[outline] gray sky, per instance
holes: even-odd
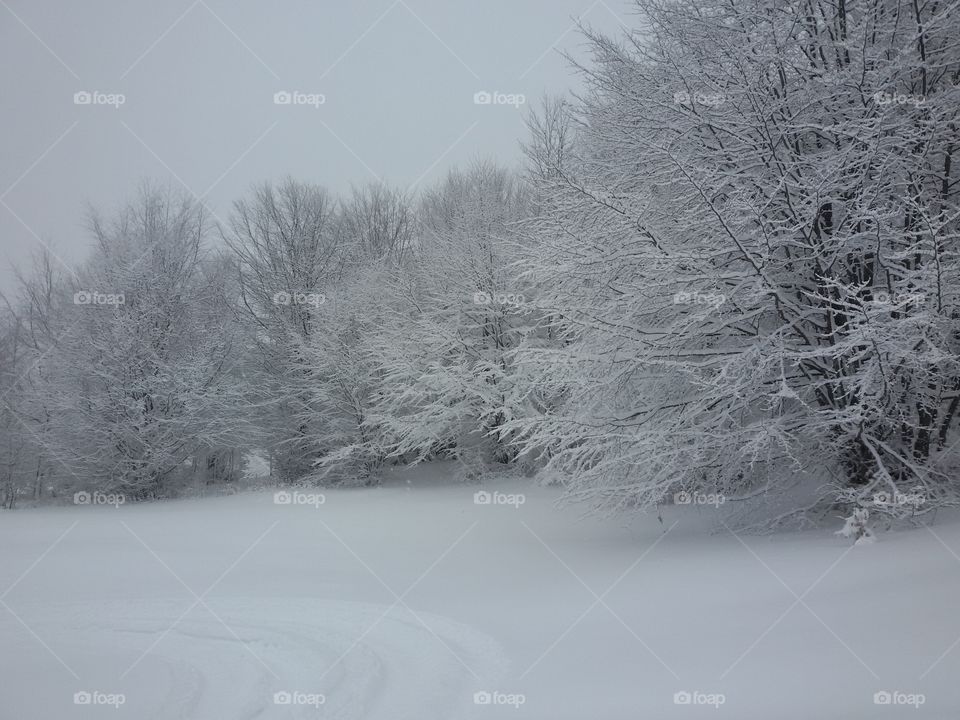
[[[525,108],[502,103],[474,104],[476,91],[522,94],[533,104],[544,93],[566,92],[578,84],[559,50],[583,57],[583,40],[572,24],[574,16],[599,29],[614,33],[631,20],[625,0],[349,0],[255,2],[251,0],[173,0],[164,3],[124,0],[0,0],[0,290],[12,289],[11,263],[23,265],[32,251],[45,242],[67,263],[82,258],[90,242],[83,225],[87,203],[108,211],[130,196],[143,178],[185,186],[225,220],[232,201],[245,193],[252,183],[289,174],[340,191],[377,176],[397,185],[428,184],[452,166],[482,153],[510,164],[518,160]],[[275,92],[301,92],[292,104],[275,104]],[[77,92],[98,93],[88,105],[75,102]],[[307,94],[324,96],[320,105]]]

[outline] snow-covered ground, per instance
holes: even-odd
[[[442,718],[632,719],[637,718],[948,718],[960,711],[960,612],[960,524],[947,520],[929,529],[883,534],[876,544],[856,547],[826,531],[761,537],[716,533],[716,510],[691,506],[670,508],[662,517],[583,519],[579,508],[555,506],[558,491],[515,480],[484,484],[493,502],[475,503],[476,487],[442,482],[450,467],[438,466],[402,473],[382,488],[327,491],[321,499],[301,494],[277,505],[272,492],[119,507],[88,505],[0,513],[0,716],[5,720],[81,718],[375,718],[387,720]],[[890,706],[875,705],[875,692],[891,692]]]

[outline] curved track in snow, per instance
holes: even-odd
[[[38,655],[36,642],[13,617],[0,615],[0,638],[23,649],[25,662],[13,668],[11,682],[42,672],[47,679],[63,675],[56,683],[64,695],[44,698],[48,707],[68,709],[79,717],[89,717],[177,719],[330,718],[384,720],[454,718],[470,713],[473,692],[495,683],[506,664],[497,643],[471,628],[439,616],[380,605],[322,600],[236,599],[208,598],[188,611],[194,600],[132,601],[92,605],[62,604],[32,608],[19,615],[81,679],[77,681],[49,655]],[[124,693],[125,703],[117,709],[74,706],[72,693],[78,690]],[[276,704],[275,693],[299,693],[290,704]]]

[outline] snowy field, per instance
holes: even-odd
[[[277,505],[272,491],[133,506],[83,506],[24,510],[0,514],[0,675],[2,720],[81,718],[369,718],[373,719],[540,718],[547,720],[601,718],[949,718],[960,708],[960,619],[955,611],[960,589],[960,525],[943,520],[934,529],[882,534],[876,544],[857,547],[827,532],[759,537],[716,533],[717,515],[710,508],[670,508],[663,518],[583,519],[576,508],[555,506],[558,492],[516,480],[484,485],[494,502],[475,504],[476,487],[443,484],[450,467],[435,466],[395,477],[380,489],[326,491],[323,498],[299,495]],[[875,704],[875,693],[890,692],[890,707]]]

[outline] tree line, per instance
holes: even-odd
[[[256,187],[219,223],[188,197],[148,187],[113,217],[90,219],[94,248],[85,264],[65,270],[44,254],[21,276],[19,295],[7,299],[0,331],[0,482],[6,501],[82,486],[147,498],[168,494],[193,482],[230,482],[251,447],[270,459],[271,473],[283,482],[374,483],[385,465],[456,457],[468,477],[491,467],[514,467],[565,487],[570,497],[603,509],[652,508],[687,492],[766,502],[770,522],[810,522],[841,506],[900,518],[957,503],[957,413],[960,406],[957,147],[960,13],[956,2],[772,0],[638,0],[636,30],[611,38],[582,27],[592,61],[577,67],[586,88],[573,99],[547,99],[529,115],[523,166],[514,169],[479,160],[415,196],[379,183],[338,198],[313,184],[291,180]]]

